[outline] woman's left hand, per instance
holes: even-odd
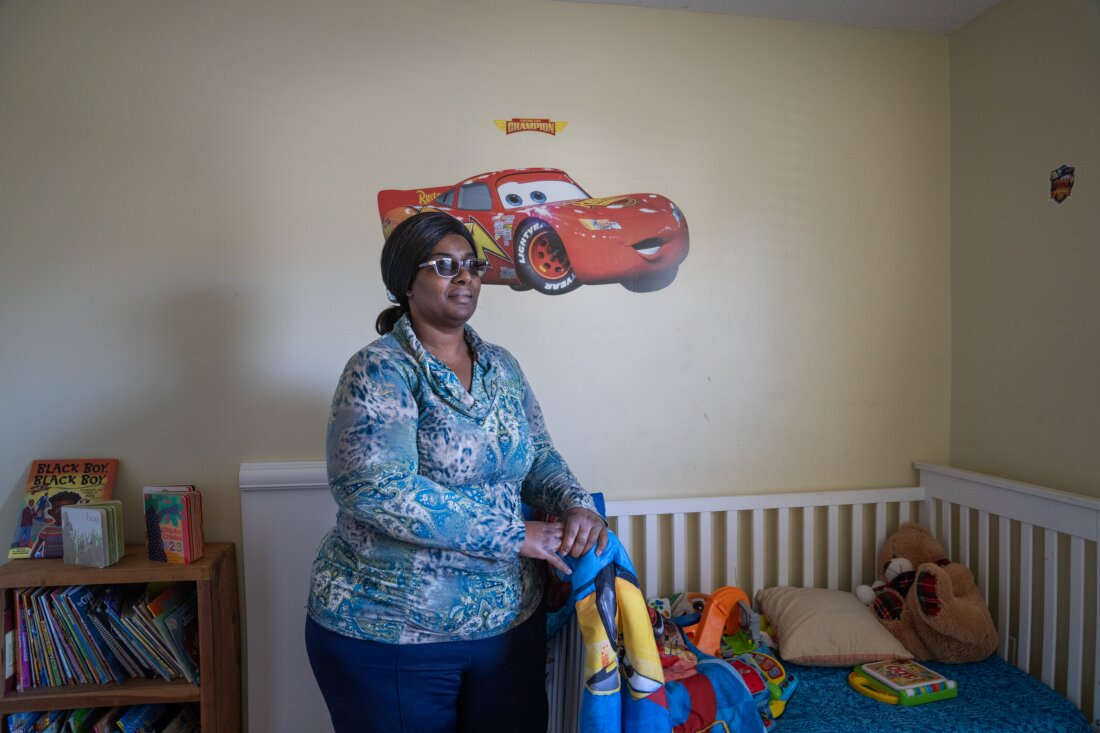
[[[562,519],[564,527],[560,552],[578,558],[585,554],[595,545],[597,557],[605,550],[608,540],[608,532],[606,524],[602,518],[596,513],[584,508],[575,507],[566,511]]]

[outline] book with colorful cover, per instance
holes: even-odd
[[[146,539],[148,555],[151,560],[178,563],[190,563],[202,557],[204,550],[201,534],[201,495],[192,485],[180,486],[148,486],[144,488],[144,502],[146,525]]]
[[[119,682],[135,677],[141,677],[140,671],[129,666],[129,660],[116,652],[117,643],[92,615],[91,610],[96,598],[97,592],[88,586],[70,586],[63,594],[63,599],[67,602],[74,614],[75,618],[93,648],[93,652],[114,681]]]
[[[885,660],[861,665],[863,673],[882,683],[896,691],[918,688],[932,685],[941,684],[947,681],[942,675],[916,662],[909,660]]]
[[[101,620],[102,624],[116,643],[116,654],[126,657],[139,672],[136,676],[145,677],[160,675],[169,680],[171,675],[162,675],[160,670],[156,668],[150,658],[146,656],[130,630],[123,622],[120,614],[123,603],[123,590],[118,586],[106,586],[97,592],[92,609],[94,616]]]
[[[881,701],[908,706],[957,697],[958,692],[956,681],[948,678],[912,660],[886,660],[858,665],[848,679],[852,687],[863,694]]]
[[[64,506],[112,497],[118,466],[118,459],[53,459],[33,461],[27,475],[18,525],[8,555],[9,559],[63,557],[63,548],[61,510]]]
[[[53,591],[51,599],[55,616],[57,617],[64,633],[68,638],[76,659],[89,683],[105,683],[112,680],[103,666],[92,643],[67,602],[68,587],[59,587]]]
[[[45,588],[28,589],[27,601],[34,639],[38,650],[38,663],[40,667],[38,674],[39,686],[52,686],[61,684],[61,678],[60,669],[47,628],[41,605],[41,595]]]
[[[126,709],[118,719],[116,723],[117,728],[124,733],[145,733],[156,730],[156,725],[168,710],[168,705],[161,703],[133,705]]]
[[[64,672],[64,677],[66,684],[87,684],[93,682],[93,677],[89,675],[83,661],[81,653],[64,617],[59,614],[56,605],[56,597],[60,589],[53,588],[41,598],[51,634],[62,661]]]
[[[65,725],[64,729],[65,733],[91,733],[99,708],[79,708],[71,711]]]
[[[102,640],[107,650],[105,657],[108,661],[114,677],[120,682],[129,679],[145,678],[149,676],[144,668],[134,659],[129,650],[118,638],[102,610],[98,606],[100,596],[97,594],[89,611],[88,618],[95,635]],[[118,670],[121,666],[123,671],[120,678]],[[110,660],[114,660],[114,664],[110,664]]]
[[[199,679],[197,624],[197,600],[194,588],[191,584],[177,583],[159,593],[147,603],[147,607],[163,637],[168,643],[186,679],[197,684]]]

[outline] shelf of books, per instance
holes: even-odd
[[[7,669],[4,689],[0,696],[0,714],[6,718],[34,711],[93,709],[180,709],[188,715],[196,709],[200,730],[215,733],[241,730],[240,625],[234,544],[210,543],[202,557],[186,565],[149,560],[146,545],[129,545],[118,563],[101,568],[67,565],[60,558],[17,560],[0,567],[0,614],[5,622],[3,648]]]

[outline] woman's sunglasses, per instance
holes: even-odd
[[[432,267],[439,277],[451,279],[457,276],[462,269],[467,270],[470,274],[480,278],[489,269],[489,262],[483,259],[469,258],[460,261],[448,256],[440,256],[420,264],[418,268]]]

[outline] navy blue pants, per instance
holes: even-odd
[[[546,733],[548,709],[545,687],[545,612],[539,611],[517,628],[488,639],[421,644],[388,644],[351,638],[328,630],[307,617],[305,635],[308,656],[337,733]]]

